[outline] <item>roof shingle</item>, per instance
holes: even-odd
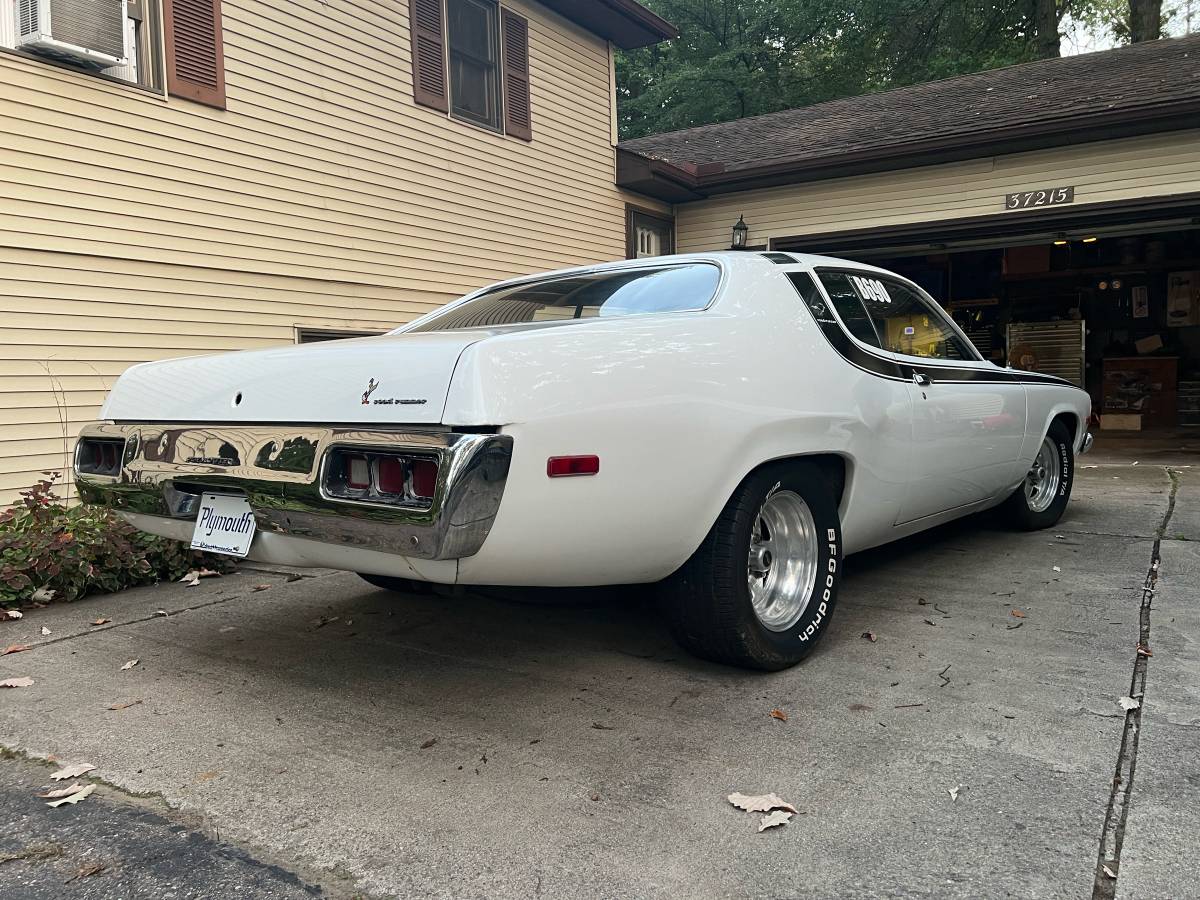
[[[808,165],[849,153],[904,151],[907,146],[1003,133],[1024,128],[1069,130],[1072,123],[1129,111],[1138,113],[1200,102],[1200,34],[1188,37],[1148,42],[1114,50],[1031,62],[873,94],[846,98],[801,108],[645,137],[620,143],[620,149],[691,171],[733,173],[787,164]],[[1179,128],[1200,127],[1200,119],[1188,122],[1181,116]]]

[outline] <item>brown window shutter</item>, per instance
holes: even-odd
[[[501,10],[501,21],[504,67],[504,132],[527,141],[532,140],[532,125],[530,95],[530,79],[528,45],[528,23],[526,19],[505,9]]]
[[[226,107],[221,6],[221,0],[163,0],[167,87],[170,94],[222,109]]]
[[[414,98],[417,103],[445,112],[449,110],[446,81],[446,54],[443,21],[443,0],[409,0],[410,22],[414,91]]]

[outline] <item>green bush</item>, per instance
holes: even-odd
[[[21,501],[0,514],[0,607],[14,607],[28,602],[41,587],[54,592],[53,600],[72,601],[91,593],[104,593],[163,580],[176,580],[198,567],[218,568],[229,564],[191,550],[186,544],[140,532],[107,508],[82,505],[66,506],[53,491],[61,473],[45,472],[46,477],[21,495]]]

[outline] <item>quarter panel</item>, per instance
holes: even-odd
[[[845,456],[850,477],[843,499],[844,541],[849,550],[883,541],[895,519],[907,476],[910,406],[906,386],[855,369],[833,352],[779,268],[764,262],[731,278],[720,301],[708,312],[645,317],[498,336],[468,348],[459,362],[447,404],[446,425],[495,424],[514,437],[513,456],[505,495],[492,532],[480,553],[460,563],[460,580],[465,583],[591,584],[654,581],[670,574],[696,549],[739,482],[762,462],[797,455],[832,452]],[[587,453],[601,457],[598,476],[549,480],[545,475],[548,456]]]

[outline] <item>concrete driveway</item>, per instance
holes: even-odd
[[[31,675],[36,685],[0,693],[0,744],[34,758],[93,763],[108,788],[76,807],[48,810],[31,795],[20,815],[48,830],[131,792],[186,826],[296,872],[331,895],[479,897],[1085,897],[1162,897],[1200,896],[1200,610],[1200,490],[1193,469],[1107,462],[1082,470],[1066,519],[1053,531],[1019,535],[982,516],[850,560],[833,627],[816,654],[792,671],[763,676],[689,659],[671,643],[639,591],[582,592],[565,608],[516,603],[513,597],[472,593],[453,598],[388,595],[345,573],[301,577],[257,571],[124,593],[29,613],[21,622],[0,624],[1,644],[32,642],[34,649],[0,658],[0,678]],[[733,792],[777,792],[800,810],[785,827],[758,834],[758,817],[733,808],[724,798]],[[120,860],[87,882],[128,886],[112,896],[149,896]],[[0,893],[13,877],[37,881],[37,862],[19,860],[0,867]],[[1126,716],[1117,699],[1142,689],[1144,706]],[[23,836],[9,827],[0,850],[18,848]],[[1147,627],[1152,658],[1135,652]],[[248,880],[241,896],[272,896]]]

